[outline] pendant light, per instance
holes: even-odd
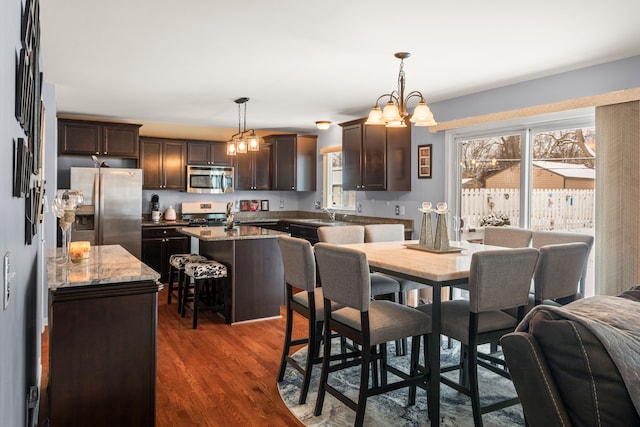
[[[241,97],[234,101],[238,106],[238,133],[232,136],[230,140],[227,143],[227,155],[245,154],[249,151],[259,151],[259,146],[263,139],[258,135],[257,135],[253,129],[247,130],[246,127],[246,104],[250,99],[247,97]],[[242,109],[244,106],[244,122],[242,122]]]
[[[393,55],[401,60],[398,78],[398,88],[390,93],[382,95],[377,99],[376,104],[371,111],[365,124],[370,125],[386,125],[386,127],[406,127],[405,120],[408,114],[405,108],[410,98],[419,97],[420,100],[414,111],[410,121],[417,126],[432,126],[437,124],[422,94],[418,91],[411,91],[405,98],[405,85],[404,60],[411,55],[407,52],[399,52]],[[382,111],[379,106],[380,100],[386,97],[390,98]]]

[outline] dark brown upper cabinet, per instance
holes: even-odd
[[[408,121],[406,128],[389,128],[377,125],[364,125],[365,119],[360,119],[340,124],[343,132],[342,150],[343,154],[343,190],[370,191],[411,191],[411,125]]]
[[[232,157],[226,154],[226,142],[220,141],[187,141],[187,165],[232,165],[233,161]]]
[[[284,135],[271,135],[264,137],[265,143],[271,144],[272,154],[272,189],[286,191],[316,191],[316,185],[317,153],[317,135],[298,135],[286,134]]]
[[[167,189],[180,190],[184,191],[186,188],[186,156],[187,146],[185,142],[180,140],[145,137],[141,137],[141,147],[140,166],[143,170],[144,179],[143,184],[143,189]]]
[[[260,151],[250,152],[235,155],[235,190],[271,190],[271,146],[267,144],[260,144]]]
[[[141,125],[133,124],[88,121],[71,119],[58,119],[59,155],[93,155],[124,158],[132,158],[137,159],[139,155],[139,129]]]

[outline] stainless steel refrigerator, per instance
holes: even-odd
[[[84,240],[90,241],[92,245],[102,245],[119,244],[136,257],[141,258],[142,185],[142,169],[108,168],[90,168],[70,167],[70,185],[72,189],[82,190],[84,199],[83,204],[76,213],[76,220],[72,229],[72,241]]]

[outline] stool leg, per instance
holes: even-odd
[[[199,300],[200,288],[202,284],[203,286],[202,280],[195,280],[194,282],[193,301],[193,314],[192,329],[197,329],[198,311]]]
[[[174,276],[175,270],[173,266],[174,265],[170,265],[169,273],[168,288],[168,304],[171,304],[172,295],[174,280]],[[179,306],[179,301],[178,304]]]
[[[185,284],[186,280],[186,276],[184,272],[184,269],[180,269],[179,271],[178,269],[178,285],[177,283],[178,291],[178,309],[177,309],[179,314],[182,314],[183,310],[183,297],[184,297],[183,293],[185,289]]]

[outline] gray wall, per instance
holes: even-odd
[[[15,58],[20,46],[20,30],[21,0],[3,0],[0,4],[0,158],[2,163],[0,170],[0,204],[3,214],[0,223],[0,257],[10,251],[11,269],[16,275],[12,281],[10,305],[4,311],[0,305],[0,412],[2,425],[11,426],[25,426],[26,398],[29,386],[38,384],[39,378],[40,333],[42,316],[39,310],[42,305],[38,277],[40,269],[38,264],[40,232],[31,245],[25,245],[24,240],[25,218],[25,199],[12,197],[13,167],[13,140],[25,136],[14,116],[15,88]]]

